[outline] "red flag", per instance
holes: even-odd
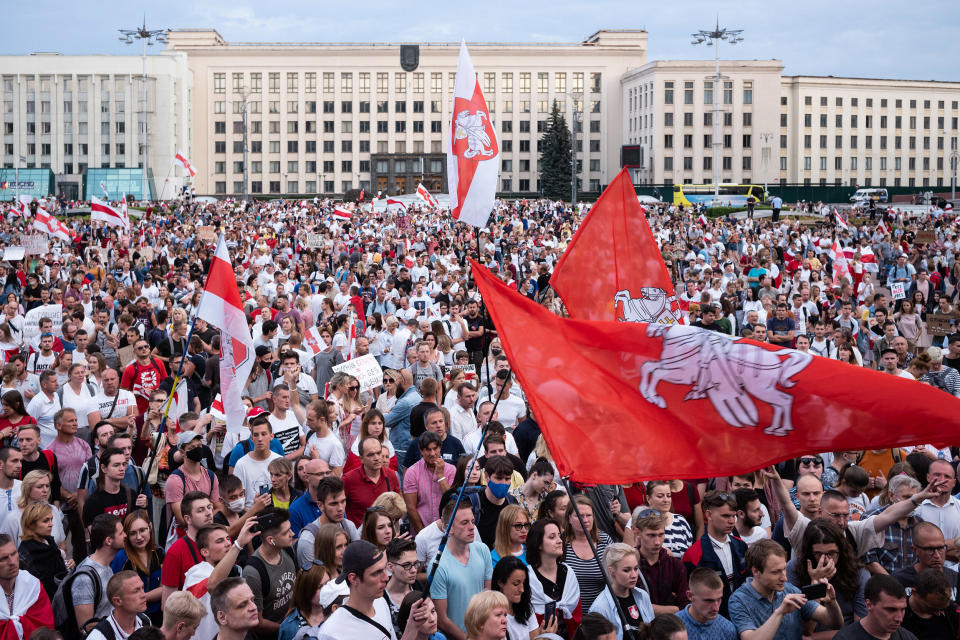
[[[932,386],[825,358],[687,326],[584,321],[560,318],[508,286],[472,260],[471,268],[513,370],[518,377],[561,474],[584,483],[621,484],[660,478],[697,478],[733,475],[813,451],[877,449],[927,443],[939,446],[954,442],[960,400]]]
[[[614,320],[670,324],[681,322],[682,315],[670,277],[637,198],[629,173],[624,169],[618,174],[593,206],[558,263],[550,282],[565,304],[572,317],[587,320]]]
[[[466,45],[462,41],[460,50],[454,88],[450,142],[447,152],[448,179],[451,214],[454,219],[476,227],[486,226],[494,203],[499,169],[499,148],[495,129]]]

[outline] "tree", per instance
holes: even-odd
[[[547,129],[540,141],[540,181],[543,194],[546,198],[570,200],[571,195],[572,155],[572,138],[564,116],[559,107],[558,102],[554,101],[548,123]]]

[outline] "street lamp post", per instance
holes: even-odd
[[[714,131],[712,143],[713,151],[713,176],[715,201],[719,200],[719,154],[721,142],[719,138],[720,134],[719,118],[720,114],[720,95],[723,77],[720,73],[719,58],[719,41],[724,40],[731,44],[735,44],[744,40],[741,36],[742,30],[733,30],[725,28],[720,28],[718,22],[713,30],[701,30],[693,34],[693,46],[705,43],[709,46],[713,44],[715,51],[715,65],[713,105],[713,125]]]
[[[956,191],[957,177],[958,163],[960,163],[960,151],[957,147],[957,140],[954,136],[951,141],[951,150],[949,154],[951,177],[951,201],[956,200]]]
[[[133,44],[134,40],[139,40],[142,45],[142,86],[143,140],[142,199],[149,199],[149,194],[147,177],[148,165],[148,99],[146,65],[146,46],[152,46],[156,43],[167,43],[166,29],[148,30],[145,26],[145,15],[143,25],[134,29],[118,29],[121,34],[119,39],[127,44]]]
[[[774,133],[765,132],[760,134],[761,145],[761,160],[763,175],[764,196],[767,197],[768,183],[768,178],[770,159],[772,153],[770,143],[773,138]]]
[[[578,178],[577,155],[577,123],[582,121],[582,113],[580,109],[580,103],[583,94],[577,93],[568,93],[572,103],[571,118],[572,146],[571,187],[571,205],[573,210],[576,210],[576,206],[578,195]]]

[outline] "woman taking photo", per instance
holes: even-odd
[[[816,580],[827,577],[834,588],[839,606],[844,616],[844,624],[850,624],[856,619],[866,617],[867,613],[864,590],[870,575],[860,563],[852,547],[842,529],[826,519],[818,518],[810,522],[804,533],[801,545],[796,556],[787,565],[786,569],[788,581],[798,587],[810,585]]]
[[[672,512],[674,501],[673,483],[679,483],[682,493],[686,486],[682,481],[651,481],[646,484],[646,500],[647,506],[660,512],[666,520],[664,547],[676,558],[681,558],[687,549],[693,544],[694,536],[688,522],[684,517]],[[698,507],[696,513],[702,513]]]
[[[162,624],[161,595],[162,589],[160,581],[162,564],[164,556],[163,549],[156,545],[153,526],[147,511],[139,509],[128,514],[124,519],[124,529],[126,536],[123,549],[117,552],[111,565],[114,573],[124,570],[131,570],[137,572],[143,582],[147,600],[147,613],[154,625]]]
[[[398,471],[398,463],[393,445],[386,433],[384,415],[377,409],[370,409],[365,413],[361,423],[359,435],[351,445],[344,465],[343,474],[361,466],[361,461],[359,455],[359,443],[368,438],[375,438],[387,449],[390,459],[389,468],[394,471]]]
[[[18,390],[4,392],[0,399],[0,406],[3,410],[3,415],[0,419],[0,437],[6,447],[15,444],[20,427],[29,424],[36,425],[36,420],[28,414],[25,408],[22,395]]]
[[[564,538],[566,542],[564,559],[567,565],[573,570],[580,586],[582,607],[588,610],[605,586],[605,581],[597,563],[587,536],[591,539],[599,557],[602,558],[605,550],[613,542],[606,533],[598,531],[594,515],[594,506],[589,497],[578,495],[572,499],[566,523]],[[583,525],[579,522],[582,517]]]
[[[554,603],[557,614],[563,621],[556,632],[566,638],[572,637],[580,622],[581,616],[580,587],[575,574],[563,560],[564,545],[559,522],[553,519],[540,519],[533,524],[527,538],[527,559],[531,602],[538,619],[545,628],[553,626],[551,621],[543,619],[545,606],[549,603]]]
[[[500,560],[511,556],[519,558],[522,563],[526,565],[525,544],[531,524],[530,519],[523,507],[515,504],[510,504],[501,511],[497,522],[495,542],[494,548],[491,553],[491,558],[495,568]]]
[[[526,566],[519,558],[507,556],[495,565],[491,582],[492,589],[505,595],[510,605],[510,611],[507,617],[507,637],[513,640],[532,640],[543,633],[555,633],[557,629],[556,616],[552,616],[547,627],[542,627],[534,614],[531,599],[530,583]]]
[[[24,508],[21,518],[22,535],[18,549],[20,557],[20,566],[38,578],[47,593],[56,593],[58,582],[64,577],[68,570],[62,551],[55,542],[52,533],[54,526],[54,509],[47,503],[34,502]]]

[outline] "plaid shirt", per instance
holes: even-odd
[[[920,520],[910,515],[904,528],[898,522],[894,522],[884,530],[884,545],[870,550],[863,556],[864,563],[878,562],[890,575],[905,567],[912,566],[916,561],[912,540],[912,528]],[[886,505],[867,513],[864,518],[879,514],[890,505]]]

